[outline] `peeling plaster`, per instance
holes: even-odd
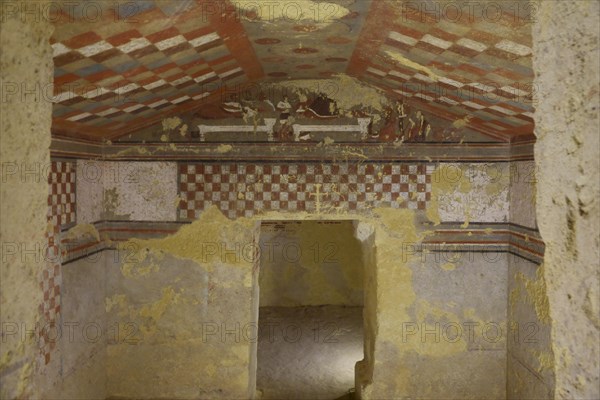
[[[163,131],[170,131],[175,129],[181,125],[182,124],[182,120],[178,117],[170,117],[172,118],[167,118],[162,120],[162,125]]]
[[[83,224],[78,224],[69,229],[66,233],[63,234],[62,239],[65,240],[71,240],[82,239],[86,237],[86,236],[91,238],[99,242],[101,241],[99,233],[94,225],[90,224],[82,223]]]
[[[373,87],[345,74],[338,74],[330,79],[318,79],[292,80],[270,84],[274,88],[287,88],[299,96],[306,96],[306,93],[316,93],[323,92],[331,98],[335,100],[342,114],[354,109],[360,109],[371,110],[376,113],[381,113],[385,107],[389,104],[389,100],[381,90]]]
[[[507,222],[509,215],[508,203],[510,183],[510,177],[507,171],[494,164],[457,164],[445,163],[439,165],[431,175],[432,189],[431,201],[426,211],[427,218],[437,226],[443,221],[454,222],[463,221],[462,229],[468,228],[470,221]]]
[[[440,76],[430,69],[405,57],[399,53],[394,51],[387,50],[385,53],[393,60],[402,65],[418,71],[420,71],[428,75],[433,81],[437,81],[441,79]]]
[[[246,12],[245,19],[252,21],[263,21],[266,23],[282,20],[289,21],[299,21],[306,20],[317,23],[321,25],[327,25],[345,16],[351,12],[347,9],[339,4],[309,0],[297,0],[279,3],[272,4],[266,7],[262,7],[259,2],[252,0],[236,0],[234,4],[242,9]],[[251,17],[249,12],[252,12]]]

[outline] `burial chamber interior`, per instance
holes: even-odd
[[[266,221],[261,224],[260,240],[259,317],[257,382],[257,391],[261,399],[331,399],[344,398],[354,392],[355,363],[363,359],[364,259],[360,242],[354,235],[354,221]]]

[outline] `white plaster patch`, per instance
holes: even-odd
[[[441,221],[446,222],[460,222],[465,221],[476,222],[509,222],[509,167],[502,163],[474,164],[443,163],[446,167],[448,177],[441,177],[455,183],[462,179],[462,182],[468,181],[468,187],[459,187],[452,193],[439,193],[438,208]]]
[[[424,82],[431,83],[436,82],[428,76],[420,73],[416,73],[414,76],[414,78],[420,80]]]
[[[487,92],[491,92],[496,89],[492,86],[486,85],[481,83],[473,82],[475,83],[470,83],[469,86],[471,86],[483,91]]]
[[[116,208],[113,212],[117,215],[128,215],[130,220],[143,221],[176,221],[177,175],[177,164],[173,162],[107,162],[104,170],[106,178],[104,182],[104,190],[115,189],[117,195]]]
[[[109,92],[111,91],[103,87],[98,87],[94,89],[89,91],[82,95],[86,98],[90,99],[101,96],[107,93],[111,93]]]
[[[521,56],[526,56],[532,54],[532,48],[510,41],[505,39],[495,44],[495,47],[510,53]]]
[[[439,99],[439,100],[451,105],[455,105],[459,104],[459,103],[455,101],[444,96],[441,96]]]
[[[447,49],[452,46],[452,43],[428,34],[425,34],[421,40],[422,41],[430,44],[436,47],[444,49]]]
[[[378,69],[372,67],[368,67],[367,70],[367,72],[369,72],[375,75],[381,76],[385,76],[386,74],[386,73]]]
[[[160,79],[156,81],[143,86],[143,88],[147,90],[151,90],[158,87],[165,85],[168,82],[164,81],[166,80]]]
[[[135,83],[131,83],[124,86],[120,87],[115,90],[115,93],[120,94],[122,94],[130,92],[140,87]]]
[[[78,224],[91,223],[101,220],[103,193],[104,167],[104,162],[100,161],[82,160],[77,160],[76,171],[77,169],[76,180],[76,198],[77,220]]]
[[[146,106],[142,104],[136,104],[134,105],[126,108],[122,111],[129,113],[144,107]]]
[[[500,89],[508,93],[513,94],[519,96],[525,96],[529,95],[529,92],[521,90],[522,89],[515,88],[511,86],[504,86]]]
[[[388,37],[391,39],[410,46],[413,46],[417,44],[418,40],[408,36],[395,32],[391,31]]]
[[[146,39],[146,38],[141,37],[143,38],[137,38],[117,47],[121,52],[126,53],[126,54],[148,46],[152,43]]]
[[[481,105],[480,104],[469,101],[464,101],[462,104],[466,106],[481,110],[485,108],[485,106]]]
[[[457,44],[466,48],[480,52],[486,51],[487,47],[485,44],[465,38],[462,38],[457,41]]]
[[[238,72],[242,70],[240,67],[237,67],[233,69],[220,74],[218,75],[222,78],[224,78]]]
[[[91,57],[92,56],[113,48],[113,46],[109,43],[103,40],[102,41],[83,47],[79,49],[78,48],[78,52],[87,57]]]
[[[148,107],[153,108],[155,108],[164,104],[168,103],[168,101],[164,99],[162,99],[148,105]]]
[[[194,81],[198,83],[206,80],[212,77],[216,76],[216,73],[212,71],[208,73],[195,78],[194,77]]]
[[[77,121],[81,119],[85,118],[92,115],[91,113],[86,112],[84,113],[78,114],[71,117],[67,118],[67,120],[72,121]]]
[[[405,80],[409,80],[411,77],[405,74],[393,70],[389,72],[389,75],[394,76],[401,78]]]
[[[506,115],[512,116],[517,115],[516,113],[511,110],[501,107],[497,105],[496,105],[489,107],[489,108],[502,113]]]
[[[95,113],[98,115],[104,117],[115,113],[120,111],[119,109],[112,107],[111,108]]]
[[[189,99],[190,99],[190,97],[186,95],[184,96],[182,96],[171,101],[172,104],[177,104]]]
[[[211,93],[209,92],[206,92],[199,94],[192,97],[192,99],[196,100],[206,97]]]
[[[171,82],[171,85],[176,86],[189,81],[193,79],[189,76],[185,76]]]
[[[53,57],[56,57],[67,53],[72,50],[71,49],[63,44],[59,42],[57,43],[52,44],[53,53]]]
[[[141,104],[135,104],[131,106],[124,109],[123,111],[128,112],[132,112],[136,110],[138,110],[143,107],[145,107],[145,105]]]
[[[439,82],[445,83],[452,86],[459,88],[460,88],[465,85],[462,84],[462,83],[446,77],[440,77],[439,80]]]
[[[395,51],[386,50],[385,54],[393,60],[401,65],[427,74],[430,78],[434,80],[439,81],[441,77],[429,68],[411,60],[406,57],[400,53]]]
[[[188,42],[194,47],[198,47],[203,45],[217,40],[220,39],[219,35],[216,33],[211,33],[191,40]]]
[[[418,97],[428,101],[432,101],[435,99],[432,97],[421,93],[417,93],[416,95],[415,93],[415,97]]]
[[[52,97],[52,102],[54,103],[58,103],[62,102],[66,100],[72,99],[78,96],[77,94],[70,91],[66,91],[58,94]]]
[[[186,41],[185,37],[181,35],[177,35],[177,36],[163,40],[155,44],[155,45],[160,51],[174,47],[182,43],[186,42]]]
[[[409,97],[413,97],[413,93],[408,92],[401,90],[396,89],[393,91],[403,96]]]

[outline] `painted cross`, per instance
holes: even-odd
[[[322,193],[320,192],[321,184],[315,184],[316,192],[314,193],[310,193],[310,197],[315,197],[316,201],[316,210],[317,214],[320,214],[321,198],[322,196],[326,196],[329,194],[327,193]]]

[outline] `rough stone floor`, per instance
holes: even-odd
[[[362,307],[324,306],[310,307],[264,307],[259,309],[259,331],[257,381],[257,391],[261,399],[305,399],[318,400],[351,399],[349,392],[353,391],[355,363],[363,358],[363,330]]]

